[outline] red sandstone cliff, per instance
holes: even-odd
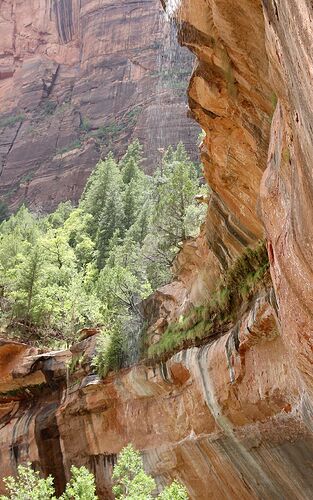
[[[188,51],[179,48],[174,31],[167,22],[158,0],[130,2],[126,0],[110,1],[51,0],[22,2],[10,0],[0,0],[0,194],[5,197],[14,210],[24,200],[33,209],[51,210],[61,201],[70,199],[77,202],[87,177],[101,154],[105,154],[111,149],[120,156],[132,138],[137,137],[144,143],[147,170],[151,170],[160,154],[159,149],[182,140],[191,154],[196,155],[196,140],[199,129],[187,115],[186,88],[192,65],[192,58]]]
[[[1,473],[13,472],[17,462],[29,458],[46,472],[55,472],[59,488],[63,484],[71,463],[86,464],[95,471],[101,498],[109,498],[110,472],[118,451],[130,440],[142,451],[147,468],[161,485],[175,476],[185,483],[192,499],[311,499],[313,490],[312,471],[313,442],[312,409],[312,184],[310,166],[312,159],[312,6],[308,0],[263,0],[184,0],[177,15],[181,41],[196,53],[198,60],[189,88],[190,108],[207,134],[202,151],[206,177],[214,192],[209,204],[206,239],[196,243],[196,256],[186,261],[190,247],[180,257],[183,285],[190,292],[201,274],[204,282],[210,274],[210,265],[205,278],[202,272],[209,261],[216,268],[224,269],[244,247],[266,233],[276,302],[265,292],[260,292],[236,324],[201,347],[193,347],[176,354],[166,362],[155,366],[141,364],[99,381],[82,368],[70,383],[66,383],[66,359],[72,355],[68,352],[36,357],[26,346],[4,343],[0,350],[1,384]],[[88,340],[74,348],[91,353],[93,340]],[[7,392],[22,386],[37,386],[44,382],[40,395],[35,388]]]

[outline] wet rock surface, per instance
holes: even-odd
[[[207,133],[202,149],[206,177],[212,188],[207,222],[198,241],[188,241],[177,260],[177,282],[157,294],[152,302],[146,304],[157,325],[159,311],[165,311],[152,335],[161,335],[168,315],[174,316],[187,298],[196,304],[199,297],[244,248],[266,234],[274,291],[270,295],[260,293],[235,323],[223,335],[210,338],[206,344],[181,351],[162,364],[143,363],[110,375],[102,382],[83,365],[74,376],[69,376],[61,354],[37,358],[38,354],[29,352],[27,346],[7,343],[0,352],[0,365],[4,384],[0,392],[7,394],[0,407],[1,476],[14,472],[17,463],[29,459],[38,464],[44,449],[41,432],[36,432],[36,415],[43,411],[46,416],[38,419],[37,429],[51,429],[52,441],[48,464],[41,462],[42,471],[47,473],[54,467],[61,487],[72,463],[86,465],[95,472],[100,498],[110,498],[110,474],[118,452],[130,441],[142,451],[147,471],[154,475],[160,487],[176,477],[185,483],[192,499],[311,499],[313,490],[312,475],[313,431],[312,420],[312,206],[310,166],[312,162],[312,74],[312,9],[309,1],[237,0],[185,0],[178,14],[181,41],[196,53],[199,63],[191,79],[189,91],[191,112]],[[25,399],[9,392],[13,379],[15,389],[44,384],[44,390]],[[87,352],[89,360],[94,348],[92,335],[73,348],[71,356]],[[14,379],[16,362],[27,368]],[[58,369],[58,376],[53,376],[53,369]]]
[[[64,2],[52,0],[13,3],[5,0],[0,5],[0,22],[1,30],[0,55],[0,195],[5,196],[12,209],[16,209],[24,200],[33,210],[46,211],[54,209],[60,201],[69,199],[77,202],[91,171],[100,157],[112,150],[119,156],[124,153],[129,142],[137,136],[144,145],[146,170],[151,172],[161,155],[161,150],[182,140],[193,157],[197,157],[196,140],[200,130],[187,115],[186,87],[192,69],[193,59],[188,50],[179,48],[174,28],[168,24],[158,0],[129,2],[124,0],[112,3],[105,0],[100,2],[71,0]]]
[[[26,399],[16,400],[11,394],[1,405],[1,475],[11,473],[19,462],[29,459],[45,473],[54,473],[60,492],[68,475],[71,464],[86,465],[96,473],[99,498],[110,498],[110,476],[118,451],[130,441],[142,451],[146,468],[154,475],[159,486],[175,478],[182,480],[188,487],[192,499],[217,498],[309,498],[312,485],[310,458],[313,446],[312,437],[306,424],[306,413],[297,374],[278,328],[275,312],[265,296],[260,295],[253,306],[227,334],[201,347],[184,350],[158,366],[138,365],[108,376],[103,382],[90,372],[78,377],[68,373],[68,364],[63,362],[63,375],[60,370],[61,354],[32,355],[24,350],[24,364],[30,367],[19,380],[29,377],[36,368],[34,360],[41,359],[41,372],[47,374],[51,368],[57,370],[56,376],[37,383],[41,389]],[[95,337],[90,337],[77,346],[71,353],[89,352]]]

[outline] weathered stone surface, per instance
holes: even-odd
[[[13,472],[16,462],[31,459],[43,472],[56,474],[58,488],[62,489],[71,464],[84,464],[96,472],[99,498],[110,498],[110,473],[120,448],[130,442],[142,451],[147,470],[153,474],[160,485],[176,477],[187,485],[192,499],[223,498],[309,498],[312,485],[310,458],[313,446],[312,438],[305,423],[306,417],[297,375],[276,324],[275,315],[265,296],[260,296],[252,310],[246,314],[238,325],[224,336],[200,348],[192,348],[177,354],[165,364],[153,368],[141,365],[109,375],[103,382],[90,374],[79,380],[63,377],[47,394],[43,391],[27,401],[2,404],[1,453],[1,475]],[[42,358],[44,372],[48,366],[56,366],[53,353]],[[84,341],[86,350],[93,337]]]
[[[312,11],[310,3],[304,0],[263,1],[255,0],[185,0],[180,8],[181,40],[197,53],[199,64],[191,80],[189,92],[192,111],[207,133],[203,148],[205,174],[213,189],[206,226],[199,240],[187,242],[177,261],[177,282],[155,296],[159,308],[174,317],[197,281],[210,287],[214,278],[248,243],[252,243],[262,235],[262,221],[265,226],[276,301],[261,293],[224,336],[211,338],[209,343],[180,352],[166,362],[156,366],[139,364],[100,381],[85,368],[79,370],[79,376],[59,377],[57,386],[30,400],[16,402],[12,396],[1,404],[0,455],[1,475],[13,472],[17,463],[29,458],[47,473],[55,471],[60,490],[72,463],[85,464],[95,471],[100,498],[110,498],[110,473],[119,450],[130,441],[142,451],[146,466],[161,485],[176,477],[185,483],[192,499],[311,499],[313,490],[312,471],[313,436],[312,409],[312,187],[310,166],[312,162]],[[92,355],[94,336],[71,350],[76,356],[85,351]],[[29,366],[27,349],[23,346],[24,366]],[[156,316],[161,332],[166,320]],[[42,360],[41,372],[46,374],[45,364],[49,360]],[[0,363],[9,380],[14,377]],[[195,301],[202,287],[196,285]],[[44,415],[42,421],[36,418],[37,411]],[[33,368],[22,376],[31,377]],[[47,430],[47,434],[38,432],[35,428]]]
[[[206,133],[202,148],[202,158],[205,176],[213,192],[209,204],[209,211],[207,223],[207,234],[209,245],[224,268],[246,245],[251,244],[263,234],[262,226],[257,211],[257,204],[260,182],[266,163],[271,117],[273,110],[273,92],[268,77],[268,61],[265,49],[265,39],[263,13],[260,1],[224,0],[196,0],[192,2],[182,1],[175,15],[180,28],[180,40],[197,55],[197,64],[189,85],[189,104],[193,115]]]
[[[150,172],[160,156],[160,149],[183,140],[193,157],[197,154],[196,139],[200,129],[187,117],[186,96],[187,81],[192,67],[192,58],[188,51],[179,48],[174,31],[167,22],[158,0],[129,2],[122,0],[113,3],[109,1],[50,0],[13,3],[9,0],[3,0],[0,6],[0,134],[0,196],[7,195],[12,209],[18,207],[23,200],[34,210],[51,210],[61,201],[68,199],[77,202],[87,177],[100,157],[111,149],[120,156],[132,138],[137,137],[144,143],[146,169]]]

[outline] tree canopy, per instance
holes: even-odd
[[[128,148],[125,154],[119,161],[110,154],[98,163],[90,177],[77,207],[73,207],[69,202],[61,203],[54,213],[44,217],[33,213],[23,206],[13,215],[0,224],[0,318],[1,328],[11,335],[20,335],[24,340],[51,347],[65,341],[69,343],[75,340],[77,331],[82,327],[97,326],[102,327],[105,337],[112,335],[116,340],[119,349],[127,340],[135,325],[141,323],[139,303],[160,286],[170,281],[172,263],[185,238],[196,235],[204,216],[204,207],[196,204],[195,197],[203,188],[199,187],[199,169],[190,161],[182,143],[175,149],[169,147],[153,176],[146,175],[142,168],[143,152],[140,144],[136,139]],[[103,366],[103,360],[97,359],[98,365]],[[116,351],[111,344],[111,353]],[[103,344],[109,345],[106,339]]]

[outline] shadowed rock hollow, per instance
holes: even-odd
[[[143,363],[110,375],[102,382],[82,368],[69,386],[66,382],[66,361],[72,354],[68,352],[35,356],[26,346],[4,343],[0,350],[2,378],[1,431],[1,475],[12,472],[18,462],[27,458],[40,465],[44,473],[55,471],[61,488],[71,463],[88,465],[96,474],[100,498],[110,498],[110,473],[118,451],[130,441],[142,451],[147,470],[153,474],[160,485],[176,477],[185,483],[192,499],[310,499],[313,491],[312,470],[313,435],[312,416],[312,183],[310,166],[312,162],[312,4],[304,0],[252,0],[184,0],[176,12],[180,41],[195,53],[198,61],[189,85],[189,103],[193,114],[207,134],[201,150],[205,173],[213,193],[209,201],[207,221],[199,241],[188,245],[179,258],[177,282],[172,289],[174,307],[180,307],[183,300],[197,301],[192,294],[198,281],[209,283],[247,247],[266,235],[273,286],[258,292],[227,331],[216,332],[201,346],[194,346],[177,353],[162,363]],[[95,339],[90,338],[74,348],[90,357]],[[49,438],[53,443],[48,464],[40,458]],[[169,287],[163,297],[170,302]],[[34,387],[39,386],[43,388],[39,395]],[[160,291],[156,301],[163,303]],[[31,396],[23,387],[30,386]]]

